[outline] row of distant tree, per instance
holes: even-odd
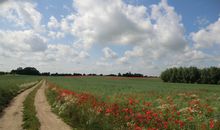
[[[220,84],[220,68],[214,67],[200,69],[196,67],[191,67],[185,68],[187,67],[181,67],[177,68],[173,67],[175,68],[170,68],[165,70],[165,71],[161,73],[161,79],[165,82],[183,83],[194,83],[211,84]]]
[[[97,74],[93,73],[89,74],[73,73],[74,74],[68,73],[54,73],[46,72],[40,73],[36,68],[32,67],[26,67],[24,68],[20,67],[14,70],[11,70],[11,72],[0,72],[0,75],[7,74],[12,74],[27,75],[35,75],[50,76],[112,76],[127,77],[149,77],[147,76],[142,75],[144,74],[136,73],[130,73],[132,72],[125,73],[111,74],[105,75],[101,74]],[[152,77],[151,75],[150,77]]]
[[[11,72],[9,73],[14,74],[27,75],[41,75],[41,74],[36,68],[32,67],[28,67],[24,68],[20,67],[15,70],[11,70]]]

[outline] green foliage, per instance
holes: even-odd
[[[177,83],[175,82],[182,83],[194,83],[211,84],[220,84],[220,68],[214,67],[199,69],[195,67],[188,67],[190,68],[182,67],[177,68],[173,67],[175,68],[170,68],[165,70],[165,71],[161,73],[161,79],[165,82],[170,82]]]
[[[27,76],[20,76],[6,75],[2,75],[4,76],[0,76],[0,114],[4,108],[8,105],[15,95],[16,96],[18,94],[19,90],[24,89],[18,86],[20,85],[20,84],[29,82],[34,81],[35,81],[40,78],[39,77]]]
[[[36,93],[40,86],[37,86],[26,98],[23,104],[24,104],[23,117],[23,121],[24,121],[23,125],[22,125],[25,130],[39,130],[40,128],[40,123],[37,117],[36,116],[36,110],[34,104],[35,97]]]

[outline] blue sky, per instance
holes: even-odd
[[[194,0],[127,0],[67,0],[63,1],[45,0],[41,1],[21,0],[5,0],[0,3],[0,62],[0,71],[9,71],[20,66],[33,66],[37,68],[41,71],[60,72],[67,72],[71,73],[75,72],[86,73],[102,73],[106,74],[113,73],[135,72],[150,75],[158,75],[166,68],[178,66],[194,66],[203,67],[216,66],[220,67],[220,39],[218,35],[220,32],[220,0],[202,0],[198,1]]]

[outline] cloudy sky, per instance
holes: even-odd
[[[20,66],[22,67],[31,66],[35,67],[42,72],[61,72],[100,73],[104,74],[113,73],[135,72],[150,75],[159,75],[161,71],[169,67],[180,66],[194,66],[203,67],[216,66],[220,67],[220,0],[160,0],[64,0],[0,0],[0,71],[9,71]]]

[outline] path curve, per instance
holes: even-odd
[[[42,82],[40,82],[34,86],[28,89],[18,95],[13,99],[8,107],[4,109],[2,117],[0,119],[0,130],[22,130],[23,116],[23,103],[28,94],[37,86]]]
[[[37,92],[35,98],[35,105],[37,113],[37,116],[41,124],[40,130],[72,130],[68,125],[63,122],[59,117],[52,112],[51,111],[51,107],[48,102],[45,94],[45,90],[47,86],[46,83],[46,81],[43,81],[42,85]]]

